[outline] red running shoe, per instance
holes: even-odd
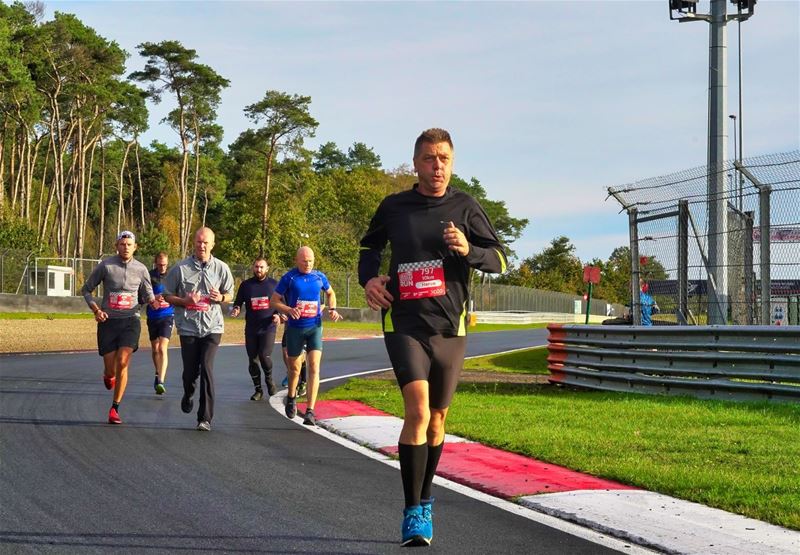
[[[109,412],[108,419],[109,424],[121,424],[122,422],[117,410],[112,407]]]
[[[114,388],[116,380],[115,376],[110,376],[112,377],[106,376],[104,373],[103,378],[103,382],[107,390],[110,390]]]

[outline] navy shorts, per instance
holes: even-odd
[[[466,347],[466,336],[447,337],[440,335],[421,338],[394,332],[384,334],[385,345],[398,383],[401,389],[410,382],[421,380],[429,382],[429,407],[439,409],[448,408],[457,387],[463,365]]]
[[[287,353],[289,357],[299,357],[302,353],[305,346],[305,351],[322,351],[322,326],[313,326],[305,328],[297,328],[287,327],[284,331],[284,338],[286,342]]]
[[[174,323],[174,316],[168,316],[163,318],[152,320],[148,319],[147,322],[149,338],[151,342],[161,337],[168,339],[170,339],[172,334]]]
[[[98,351],[101,356],[115,351],[123,347],[129,347],[135,352],[138,348],[141,331],[141,320],[137,317],[126,317],[124,318],[110,318],[103,322],[98,322],[97,333]]]

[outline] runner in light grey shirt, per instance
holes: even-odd
[[[103,381],[106,389],[114,389],[112,406],[107,421],[112,424],[122,424],[119,409],[127,384],[130,357],[138,348],[141,331],[141,324],[139,316],[139,298],[145,299],[153,306],[159,306],[154,295],[148,270],[143,264],[132,257],[137,247],[135,236],[131,231],[123,231],[118,235],[116,243],[117,254],[99,263],[82,287],[82,293],[98,324],[97,330],[98,352],[103,357],[104,365]],[[103,283],[103,298],[99,306],[91,293]]]
[[[211,255],[215,240],[214,232],[210,228],[204,227],[197,230],[194,239],[194,254],[180,262],[171,269],[164,280],[165,300],[174,306],[176,326],[180,337],[183,372],[184,395],[181,401],[181,408],[184,413],[191,413],[194,403],[192,398],[199,378],[200,382],[199,404],[197,414],[197,430],[210,431],[214,405],[213,362],[225,326],[220,303],[233,301],[234,281],[228,265]]]

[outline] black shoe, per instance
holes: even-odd
[[[256,389],[254,393],[250,398],[250,400],[255,401],[257,401],[262,400],[263,396],[263,391],[260,389]]]
[[[303,424],[305,425],[312,426],[316,426],[316,421],[313,409],[307,409],[305,413],[304,418]]]
[[[297,388],[297,396],[303,396],[306,394],[307,390],[307,385],[305,381],[300,381]]]
[[[276,392],[276,387],[272,379],[268,379],[266,384],[267,386],[267,391],[269,396],[273,396]]]
[[[190,413],[193,408],[193,401],[189,396],[184,395],[181,400],[181,410],[185,413]]]
[[[287,397],[285,411],[286,416],[292,420],[297,414],[296,402],[296,398]]]

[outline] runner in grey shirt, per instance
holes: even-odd
[[[131,231],[123,231],[118,235],[116,243],[117,254],[99,263],[82,287],[82,293],[98,324],[97,332],[98,350],[104,361],[103,381],[107,389],[114,389],[113,401],[108,418],[110,424],[120,424],[119,407],[125,392],[131,354],[138,349],[141,327],[139,316],[139,298],[145,299],[153,306],[159,306],[154,295],[148,270],[143,264],[132,257],[137,247],[135,236]],[[99,306],[91,293],[103,283],[103,298]]]
[[[193,406],[193,397],[199,376],[200,382],[199,405],[197,415],[197,430],[208,431],[213,417],[214,399],[213,364],[215,355],[225,328],[220,303],[233,301],[234,281],[228,265],[211,255],[215,239],[214,233],[210,228],[204,227],[197,230],[194,240],[194,254],[181,261],[170,270],[164,281],[166,301],[174,306],[176,326],[181,340],[181,353],[183,365],[183,377],[184,395],[181,401],[181,409],[186,413],[191,413]]]

